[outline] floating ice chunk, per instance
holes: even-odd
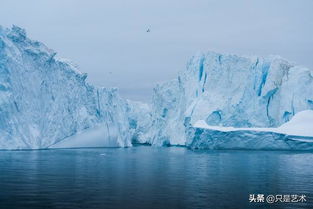
[[[229,127],[209,126],[204,120],[197,121],[193,126],[188,128],[188,135],[187,146],[193,149],[260,149],[283,150],[313,150],[313,110],[306,110],[298,113],[288,122],[277,128],[239,128]]]

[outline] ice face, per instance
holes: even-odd
[[[87,83],[86,80],[87,75],[80,72],[77,69],[72,63],[58,58],[55,52],[48,48],[43,44],[39,42],[30,40],[23,29],[13,26],[13,29],[0,29],[0,145],[0,149],[22,149],[45,148],[57,143],[68,137],[95,127],[103,127],[104,134],[102,138],[106,145],[110,146],[131,146],[131,137],[129,130],[127,111],[127,102],[119,97],[116,89],[97,88]]]
[[[313,132],[312,128],[313,122],[313,110],[306,110],[298,113],[289,121],[285,123],[281,126],[276,128],[237,128],[231,127],[211,126],[207,125],[205,121],[198,121],[192,126],[188,128],[187,135],[187,147],[194,149],[255,149],[278,150],[313,150]]]
[[[313,71],[303,67],[296,66],[277,56],[263,58],[259,57],[248,57],[232,55],[224,55],[213,52],[194,56],[187,65],[187,69],[179,73],[178,78],[169,82],[157,86],[154,90],[152,110],[153,118],[153,123],[151,133],[151,140],[153,144],[161,145],[168,144],[177,144],[184,145],[186,141],[186,131],[188,126],[199,120],[204,120],[208,125],[222,126],[245,127],[276,127],[290,120],[297,112],[313,108]]]
[[[187,138],[187,147],[191,149],[231,149],[266,150],[313,150],[313,137],[297,136],[292,136],[281,133],[264,131],[243,130],[239,130],[228,132],[224,132],[219,130],[198,128],[190,127],[188,131]]]
[[[151,110],[149,105],[141,102],[127,100],[127,110],[129,126],[130,132],[132,136],[132,143],[143,144],[152,144],[149,140],[149,132],[151,128],[152,123]]]

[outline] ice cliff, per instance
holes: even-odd
[[[119,97],[116,89],[97,88],[87,83],[86,80],[87,75],[79,72],[75,66],[67,61],[57,58],[56,53],[39,42],[30,40],[23,29],[13,26],[12,29],[8,29],[0,28],[0,149],[21,149],[46,148],[59,142],[69,137],[73,137],[80,133],[89,132],[95,139],[78,139],[83,141],[82,146],[88,146],[90,143],[85,144],[86,140],[93,140],[92,146],[131,146],[131,140],[132,136],[129,131],[129,125],[127,111],[128,102]],[[79,144],[74,141],[75,146],[81,146]]]
[[[150,137],[148,140],[151,144],[160,145],[185,145],[186,141],[186,129],[199,120],[204,120],[208,125],[229,127],[276,127],[290,120],[297,112],[313,108],[313,71],[303,67],[296,66],[281,58],[276,56],[266,57],[255,57],[231,55],[225,55],[213,52],[194,56],[187,65],[187,69],[180,72],[178,78],[155,87],[153,96],[152,113],[153,122]]]

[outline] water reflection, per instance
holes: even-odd
[[[313,206],[312,196],[313,192],[313,168],[310,164],[313,159],[313,153],[257,151],[191,151],[184,148],[159,148],[142,146],[133,148],[81,149],[29,151],[6,151],[0,152],[0,208],[125,208],[237,208],[269,208],[267,204],[249,204],[249,194],[308,194],[307,203],[303,204],[297,203],[271,205],[271,208],[308,208]]]

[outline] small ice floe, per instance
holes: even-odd
[[[100,156],[106,156],[106,154],[105,153],[101,153]]]

